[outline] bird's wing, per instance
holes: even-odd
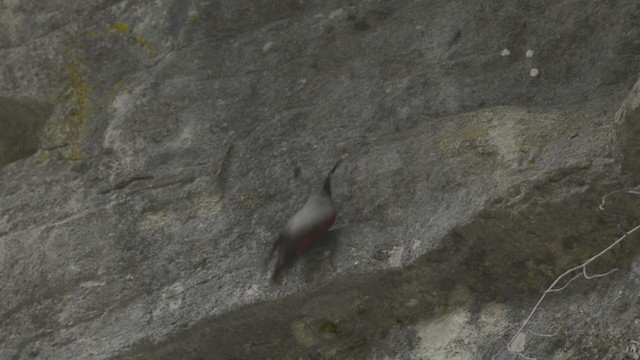
[[[316,240],[326,233],[332,225],[335,220],[336,216],[335,210],[323,219],[324,220],[307,231],[302,235],[301,239],[298,239],[296,243],[296,252],[300,254],[304,253]]]

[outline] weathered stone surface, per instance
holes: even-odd
[[[640,175],[640,145],[637,138],[640,134],[640,81],[638,81],[617,112],[615,116],[614,141],[621,145],[620,160],[623,172],[629,173],[636,178]]]
[[[268,1],[154,2],[138,1],[46,2],[29,0],[0,3],[0,100],[50,104],[51,109],[27,158],[12,157],[0,170],[0,359],[148,359],[317,358],[487,359],[500,351],[553,278],[590,257],[640,221],[639,199],[622,191],[611,196],[604,211],[598,209],[602,196],[618,188],[634,185],[638,94],[632,88],[640,68],[640,5],[631,0],[601,2],[561,1]],[[619,358],[626,338],[637,338],[637,256],[631,240],[589,268],[595,273],[618,265],[622,270],[604,279],[575,282],[543,304],[518,346],[537,358]],[[334,196],[341,213],[330,236],[284,276],[281,286],[269,285],[262,260],[282,224],[339,155],[350,154],[334,176]],[[530,331],[559,331],[555,337],[536,337]]]

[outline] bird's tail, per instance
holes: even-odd
[[[328,175],[329,176],[331,176],[335,171],[340,164],[345,160],[348,155],[346,154],[345,154],[338,159],[335,164],[330,171]]]
[[[268,255],[265,259],[263,266],[264,270],[266,271],[269,263],[280,243],[279,239],[278,241],[274,241],[274,243]],[[280,237],[282,236],[281,234]]]
[[[347,155],[346,154],[342,156],[337,160],[337,161],[325,178],[324,182],[323,183],[323,188],[326,194],[330,195],[331,197],[331,177],[339,165],[343,162]]]

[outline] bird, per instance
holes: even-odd
[[[284,227],[280,232],[278,238],[273,245],[266,260],[268,262],[277,250],[277,256],[273,272],[272,271],[271,282],[277,281],[282,271],[294,263],[296,259],[302,255],[320,238],[327,233],[335,221],[337,213],[332,199],[331,186],[331,177],[344,158],[342,156],[331,169],[320,186],[315,189],[308,198],[305,204],[289,219]]]

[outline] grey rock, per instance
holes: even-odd
[[[631,92],[624,101],[615,115],[614,130],[614,142],[620,144],[622,150],[619,154],[619,159],[622,166],[622,171],[629,174],[635,178],[638,177],[639,168],[640,149],[634,135],[640,131],[640,81],[636,83]]]
[[[604,194],[637,185],[637,75],[640,68],[640,4],[630,0],[585,3],[580,1],[313,1],[299,0],[180,2],[112,1],[26,1],[4,1],[0,6],[0,102],[0,124],[10,122],[15,129],[0,136],[0,152],[0,358],[5,359],[307,359],[482,359],[512,355],[502,351],[537,299],[557,275],[591,257],[640,222],[637,197],[625,191],[613,194],[603,212],[598,207]],[[575,282],[543,303],[525,336],[524,352],[540,359],[621,358],[628,339],[637,339],[637,254],[630,240],[589,268],[595,273],[619,266],[619,271],[603,279]],[[345,153],[349,155],[332,179],[339,217],[329,237],[283,276],[282,286],[270,286],[261,264],[280,227],[333,162]],[[554,330],[553,338],[531,335]]]

